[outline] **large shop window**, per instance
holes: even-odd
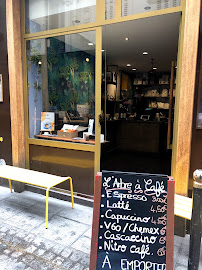
[[[96,31],[89,31],[89,32],[67,35],[27,41],[28,92],[29,116],[29,134],[30,138],[40,138],[64,140],[75,138],[80,142],[79,138],[84,138],[85,133],[93,135],[94,131],[95,101],[95,49]]]
[[[32,33],[54,29],[73,26],[90,23],[96,21],[96,0],[25,0],[26,16],[26,33]]]
[[[158,10],[175,7],[180,6],[181,0],[122,0],[122,16],[126,16],[136,14],[152,11]]]

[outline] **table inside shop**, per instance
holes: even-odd
[[[74,139],[64,138],[52,135],[51,136],[49,135],[35,135],[36,138],[43,139],[55,140],[59,141],[63,141],[77,143],[81,143],[95,145],[95,140],[91,140],[87,141],[84,139],[83,138],[79,139]],[[102,143],[106,143],[108,141],[105,141]]]

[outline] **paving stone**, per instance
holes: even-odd
[[[3,239],[6,235],[6,233],[5,232],[1,232],[0,234],[0,238]]]
[[[12,253],[10,256],[14,258],[18,258],[24,254],[21,252],[15,251],[17,252]]]
[[[177,247],[174,247],[174,268],[177,263],[179,258],[180,247],[179,249],[179,247],[175,248]]]
[[[44,249],[38,249],[34,251],[34,254],[40,256],[41,256],[47,251]]]
[[[42,237],[37,236],[37,238],[36,236],[32,243],[36,246],[42,249],[46,249],[47,250],[51,249],[54,245],[55,243],[49,240]]]
[[[22,240],[21,242],[20,240],[20,244],[19,242],[18,246],[20,249],[25,249],[29,248],[30,244],[30,243]]]
[[[21,206],[19,207],[14,204],[13,204],[9,202],[4,201],[0,201],[0,216],[2,219],[7,221],[7,220],[11,218],[11,222],[10,225],[14,224],[13,223],[14,218],[15,216],[15,221],[16,223],[16,218],[17,214],[23,213],[24,208]]]
[[[56,256],[53,252],[49,251],[48,251],[43,254],[43,258],[45,258],[47,260],[53,260]]]
[[[64,204],[65,202],[60,200],[54,199],[54,202],[49,199],[48,212],[49,210],[49,218],[51,218],[51,217],[59,212],[60,212],[64,209],[66,209],[66,206]],[[46,210],[46,207],[45,198],[43,203],[39,203],[33,206],[32,208],[32,212],[36,214],[40,215],[44,217],[44,214]]]
[[[85,236],[89,238],[91,238],[92,234],[92,228],[93,227],[89,226],[89,229],[82,235]]]
[[[186,267],[182,265],[179,265],[175,267],[175,270],[187,270],[187,267]]]
[[[74,242],[80,237],[82,236],[85,231],[89,228],[88,225],[83,224],[81,223],[57,216],[56,216],[51,220],[49,222],[49,228],[47,231],[44,227],[44,224],[35,229],[35,233],[36,233],[40,236],[62,245],[69,246]],[[68,230],[65,228],[69,228]]]
[[[22,240],[16,237],[12,239],[11,242],[13,246],[16,246],[21,244],[22,242]]]
[[[17,270],[27,270],[27,265],[21,262],[17,262],[19,263],[16,263],[14,267],[16,267],[14,269]],[[14,270],[12,269],[14,268],[12,268],[10,269]]]
[[[6,249],[2,252],[6,255],[7,255],[11,253],[12,251],[13,250]]]
[[[28,242],[33,242],[35,240],[36,236],[31,234],[29,234],[23,239]]]
[[[33,213],[29,212],[26,212],[25,210],[21,213],[19,213],[15,214],[15,227],[25,230],[29,232],[37,227],[41,224],[43,223],[44,225],[44,216],[42,217]],[[11,225],[13,224],[13,217],[6,219],[6,222]]]
[[[72,246],[74,249],[84,252],[88,254],[90,253],[91,243],[91,239],[87,237],[84,236],[84,237],[79,238],[77,241],[76,240]]]
[[[3,238],[4,241],[8,243],[11,243],[13,239],[14,238],[10,235],[5,235]]]
[[[77,262],[85,255],[83,253],[78,251],[74,251],[70,257],[70,258],[73,262]]]
[[[72,265],[73,265],[71,261],[69,260],[65,260],[62,264],[61,266],[65,268],[66,269],[72,269]]]
[[[13,193],[11,197],[10,195],[9,197],[5,199],[5,201],[15,204],[21,205],[28,208],[29,207],[33,206],[33,208],[35,204],[40,203],[38,202],[42,200],[38,198],[39,199],[34,199],[34,197],[33,196],[29,196],[29,195],[30,194],[25,191],[21,193]]]
[[[174,238],[174,246],[180,247],[181,246],[183,241],[183,237],[177,236],[177,234]]]
[[[69,219],[82,223],[89,225],[93,225],[92,224],[93,208],[80,205],[77,204],[73,210],[73,212],[71,208],[67,210],[67,209],[64,210],[57,214],[59,215],[59,216],[68,218]]]
[[[187,267],[188,265],[188,256],[184,255],[185,254],[180,254],[178,257],[177,262],[182,265]]]
[[[83,267],[89,267],[90,261],[90,255],[86,255],[84,256],[80,259],[80,263],[83,265],[85,266]]]
[[[8,231],[8,227],[3,226],[3,227],[0,228],[0,232],[7,232]]]
[[[10,228],[7,232],[7,234],[14,235],[16,235],[17,231],[17,229],[15,228]]]
[[[25,231],[20,231],[18,230],[15,235],[17,236],[15,237],[21,238],[25,238],[27,236],[27,232]]]
[[[35,261],[35,257],[29,254],[27,254],[22,257],[22,261],[28,264],[32,262],[34,259]]]
[[[77,263],[70,269],[73,270],[83,270],[84,268],[81,264]]]
[[[62,253],[61,252],[65,249],[65,246],[58,244],[55,245],[54,244],[52,248],[51,246],[51,251],[56,254],[58,255]]]
[[[7,249],[7,245],[5,244],[1,244],[0,247],[0,252],[5,249]]]
[[[70,248],[67,249],[67,248],[64,250],[63,251],[61,254],[61,256],[65,257],[63,258],[68,258],[71,254],[72,253],[72,249]]]
[[[48,263],[42,260],[35,260],[33,261],[32,261],[30,265],[33,269],[38,270],[51,270],[53,269],[53,265],[50,263]]]
[[[0,261],[7,260],[8,258],[8,256],[6,255],[0,255]]]
[[[56,264],[57,265],[61,265],[63,263],[64,259],[65,258],[57,257],[53,260],[52,259],[52,263]]]
[[[24,250],[28,253],[32,253],[38,248],[36,246],[32,245],[30,246]]]

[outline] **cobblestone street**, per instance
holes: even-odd
[[[0,270],[58,270],[62,269],[81,270],[85,270],[89,269],[92,218],[93,208],[75,204],[75,209],[73,210],[70,202],[58,200],[53,198],[49,198],[49,226],[47,230],[45,228],[45,196],[26,191],[20,194],[16,193],[11,194],[9,189],[4,187],[0,187]],[[183,270],[187,269],[189,245],[189,234],[184,238],[175,236],[174,270]]]
[[[59,269],[66,269],[79,270],[88,269],[89,265],[91,236],[92,208],[75,204],[75,209],[73,210],[70,202],[58,200],[53,198],[49,198],[49,228],[45,230],[45,197],[41,195],[26,191],[20,194],[16,193],[11,194],[8,188],[0,187],[0,270],[27,270],[34,269],[38,270]]]

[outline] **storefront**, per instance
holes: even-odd
[[[94,188],[94,175],[102,169],[129,170],[172,174],[176,181],[176,193],[187,195],[189,181],[193,114],[200,11],[200,1],[183,0],[153,1],[106,0],[105,2],[97,0],[85,1],[56,1],[30,0],[24,1],[8,0],[7,5],[8,48],[11,97],[11,111],[13,150],[13,163],[19,166],[60,175],[72,175],[75,193],[93,196]],[[62,184],[59,189],[67,189]],[[64,132],[69,129],[75,132]]]
[[[0,158],[7,160],[7,164],[12,164],[12,159],[11,136],[11,131],[10,112],[10,108],[9,85],[8,67],[7,50],[7,44],[6,21],[6,1],[1,1],[0,4],[0,26],[1,24],[0,31],[0,52],[1,50],[0,57]],[[4,180],[1,180],[0,184],[4,184]]]

